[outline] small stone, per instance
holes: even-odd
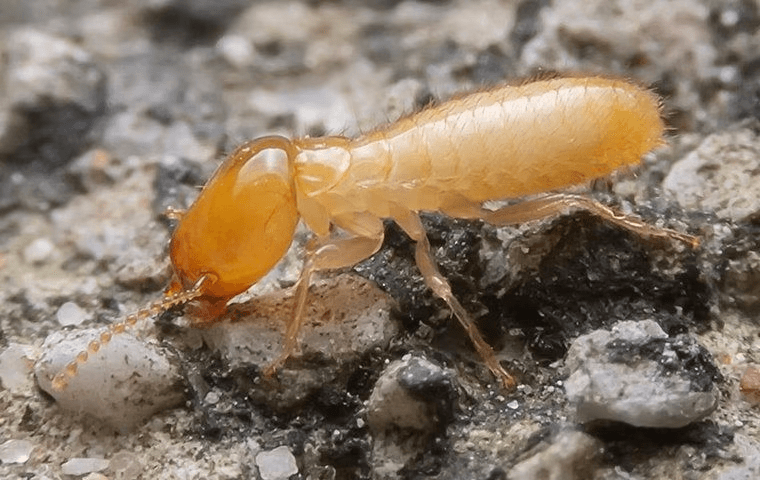
[[[106,77],[93,55],[62,35],[53,34],[41,27],[26,26],[12,29],[3,37],[3,99],[0,117],[0,156],[11,155],[14,167],[2,176],[19,174],[9,182],[3,182],[0,204],[16,202],[34,209],[46,209],[53,205],[66,203],[74,194],[74,187],[64,175],[65,165],[94,141],[90,134],[99,117],[104,113],[106,104]]]
[[[722,468],[718,468],[703,478],[711,480],[747,480],[760,478],[760,442],[752,435],[740,434],[738,433],[734,436],[733,441],[740,462],[730,462]]]
[[[56,313],[56,317],[59,323],[63,326],[79,325],[89,318],[89,314],[75,303],[73,302],[67,302],[61,305]]]
[[[415,458],[423,455],[424,447],[436,432],[445,431],[446,425],[453,421],[453,412],[456,401],[456,393],[451,372],[428,360],[411,354],[407,354],[387,366],[376,382],[367,404],[367,423],[373,434],[372,459],[375,474],[380,478],[397,478],[401,469]]]
[[[32,371],[34,352],[33,348],[30,346],[12,343],[0,354],[0,383],[5,388],[11,391],[18,391],[24,388],[32,385],[30,374]]]
[[[105,77],[91,54],[65,38],[32,28],[21,28],[12,32],[7,40],[9,62],[8,75],[6,79],[7,96],[14,105],[29,108],[36,108],[49,103],[65,104],[69,103],[74,104],[88,112],[98,111],[102,106],[105,99],[104,85]]]
[[[218,51],[227,62],[239,69],[247,67],[253,64],[255,52],[249,40],[240,35],[229,34],[222,37],[217,43],[216,47]]]
[[[283,480],[298,473],[298,469],[295,458],[290,449],[286,446],[281,446],[272,450],[259,452],[256,456],[256,464],[259,470],[259,474],[263,480]]]
[[[663,189],[675,198],[681,206],[687,209],[696,209],[713,212],[719,217],[739,222],[760,212],[760,172],[757,168],[757,159],[760,154],[760,136],[750,128],[739,128],[710,135],[693,151],[681,160],[675,163],[663,183]]]
[[[620,322],[609,331],[598,330],[574,340],[565,363],[572,373],[565,383],[566,394],[571,402],[575,404],[578,418],[582,422],[597,420],[614,420],[642,427],[680,428],[707,416],[718,406],[719,392],[714,382],[720,375],[708,352],[687,335],[668,337],[655,322],[649,320],[640,322]]]
[[[509,473],[508,479],[513,480],[530,480],[534,479],[557,480],[591,479],[590,469],[594,464],[593,460],[602,451],[600,442],[584,432],[566,431],[557,435],[548,446],[534,455],[518,464]]]
[[[77,457],[69,460],[61,465],[61,472],[66,475],[82,476],[94,472],[98,472],[106,469],[109,465],[109,461],[101,458],[81,458]]]
[[[106,476],[100,473],[95,472],[87,474],[84,478],[83,476],[83,480],[110,480]]]
[[[752,365],[747,367],[740,380],[740,390],[747,400],[752,403],[760,403],[760,368],[756,365]]]
[[[299,336],[300,346],[277,371],[278,383],[266,389],[254,389],[248,392],[252,397],[277,410],[286,409],[303,402],[313,393],[340,378],[342,373],[370,352],[386,348],[398,331],[398,325],[390,316],[392,300],[373,283],[356,275],[342,275],[314,284],[308,293],[306,317]],[[287,290],[260,295],[243,304],[233,304],[218,322],[210,328],[200,331],[206,344],[221,355],[232,369],[255,366],[262,369],[276,359],[282,350],[285,325],[293,316],[293,291]]]
[[[118,472],[115,478],[123,480],[131,480],[139,478],[143,470],[143,465],[137,455],[129,451],[120,451],[111,457],[109,463],[109,470],[112,472]]]
[[[90,192],[94,191],[100,186],[105,186],[110,184],[118,179],[123,168],[120,163],[115,161],[111,154],[107,151],[103,149],[90,149],[80,155],[71,162],[68,166],[67,171],[78,183],[85,191]]]
[[[215,404],[220,400],[220,396],[218,392],[214,391],[211,391],[206,394],[204,401],[207,404]]]
[[[248,98],[250,107],[264,115],[273,116],[295,114],[295,129],[305,131],[316,126],[322,126],[326,131],[345,130],[347,126],[355,124],[355,116],[351,108],[346,102],[344,97],[335,94],[334,90],[327,88],[312,88],[290,91],[286,93],[261,89],[253,89]]]
[[[177,360],[166,350],[149,341],[136,338],[130,333],[114,334],[110,342],[104,345],[95,353],[89,353],[87,361],[78,365],[76,374],[67,380],[67,384],[61,391],[53,388],[53,378],[58,374],[83,351],[87,351],[89,342],[96,339],[103,333],[104,329],[91,329],[71,333],[55,332],[47,337],[43,345],[43,354],[35,366],[35,376],[40,387],[51,395],[63,409],[92,416],[120,430],[128,430],[155,413],[181,404],[184,398]]]
[[[433,431],[442,419],[450,417],[453,400],[453,388],[450,374],[439,366],[423,358],[408,355],[400,360],[394,361],[385,369],[376,383],[368,403],[367,414],[368,424],[373,431],[380,432],[392,429],[408,429],[423,432]]]
[[[25,261],[31,264],[40,264],[49,259],[55,248],[52,242],[46,238],[39,238],[34,240],[28,245],[24,249],[22,254]]]
[[[400,428],[418,430],[428,430],[432,428],[433,415],[425,402],[415,398],[400,385],[397,378],[398,372],[403,366],[403,360],[394,362],[385,370],[377,382],[369,400],[367,416],[370,427],[376,431],[386,430],[392,428]]]
[[[13,439],[7,441],[0,445],[0,463],[5,464],[22,464],[28,461],[34,448],[34,444],[27,440]]]

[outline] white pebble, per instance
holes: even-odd
[[[32,442],[25,440],[19,440],[14,439],[4,442],[0,447],[0,462],[3,464],[23,464],[29,459],[34,446]]]
[[[109,461],[101,458],[73,458],[61,465],[61,472],[66,475],[76,475],[78,476],[85,475],[92,472],[97,472],[106,469],[109,465]]]
[[[110,457],[109,464],[109,468],[111,472],[118,472],[115,478],[120,478],[126,480],[139,478],[143,470],[143,466],[136,454],[126,450],[122,450]]]
[[[252,64],[255,53],[251,44],[247,39],[239,35],[226,35],[217,42],[217,50],[230,64],[238,68],[244,68]]]
[[[22,253],[24,260],[28,263],[35,264],[42,263],[49,259],[54,249],[53,243],[48,238],[39,238],[34,240],[24,248]]]
[[[209,391],[205,397],[204,400],[205,403],[210,405],[215,404],[220,400],[220,396],[218,392],[213,391]]]
[[[98,473],[93,472],[84,477],[83,476],[83,480],[110,480],[105,475]]]
[[[12,343],[0,354],[0,382],[3,387],[11,391],[17,391],[32,385],[29,373],[31,373],[33,364],[34,352],[31,346]]]
[[[73,302],[66,302],[57,310],[56,317],[58,321],[62,326],[79,325],[85,321],[88,317],[88,313]]]
[[[35,376],[40,387],[51,395],[64,410],[89,414],[120,430],[128,430],[158,412],[182,403],[185,396],[179,386],[180,378],[176,361],[170,352],[157,346],[155,342],[150,342],[128,333],[113,336],[110,342],[96,353],[89,354],[86,362],[80,364],[76,375],[69,379],[67,387],[62,390],[53,389],[52,380],[80,351],[87,351],[90,341],[97,339],[104,330],[99,328],[66,333],[59,331],[51,333],[42,346],[42,354],[35,366]]]
[[[292,475],[298,473],[298,469],[295,458],[287,446],[281,446],[272,450],[260,452],[256,457],[256,462],[262,480],[281,480],[286,479]]]

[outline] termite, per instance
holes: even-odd
[[[428,108],[353,139],[340,136],[289,139],[279,136],[266,136],[243,144],[225,160],[187,211],[172,213],[180,221],[169,242],[173,277],[162,299],[109,327],[54,378],[53,387],[62,390],[88,356],[134,323],[180,304],[191,303],[192,324],[199,326],[217,321],[231,299],[251,287],[277,264],[290,246],[299,219],[315,234],[307,244],[303,268],[295,287],[295,310],[285,330],[282,353],[263,372],[271,376],[296,348],[311,276],[316,272],[352,266],[376,253],[384,238],[383,219],[393,219],[416,244],[415,259],[426,284],[449,307],[470,338],[483,362],[508,390],[516,381],[502,366],[470,316],[453,294],[449,283],[439,271],[418,213],[433,210],[455,218],[478,219],[499,226],[537,220],[574,210],[585,210],[637,235],[672,239],[696,246],[696,237],[647,224],[636,218],[619,213],[587,197],[565,193],[546,193],[604,176],[640,161],[641,156],[664,143],[660,100],[653,92],[623,80],[600,77],[570,77],[535,81],[515,86],[506,86],[462,96]],[[484,208],[483,202],[541,195],[531,199],[492,210]]]

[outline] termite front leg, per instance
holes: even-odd
[[[186,210],[182,209],[178,209],[169,205],[164,211],[164,215],[167,219],[174,220],[178,221],[182,219],[186,213]]]
[[[467,333],[481,358],[494,375],[501,381],[505,389],[512,389],[516,383],[514,377],[507,372],[500,364],[492,348],[483,338],[474,321],[453,294],[449,283],[440,272],[432,255],[430,245],[424,228],[417,214],[402,207],[397,207],[392,219],[416,242],[415,259],[418,267],[426,283],[436,295],[445,301]]]
[[[264,376],[272,376],[296,349],[298,344],[298,335],[303,324],[307,297],[311,278],[314,273],[319,271],[344,268],[352,266],[371,256],[381,247],[384,236],[382,224],[378,218],[370,233],[363,229],[361,233],[369,236],[360,236],[338,237],[334,235],[314,238],[309,242],[303,268],[295,289],[295,310],[287,326],[284,338],[283,349],[278,358],[264,369]],[[342,226],[347,229],[351,227],[350,223],[341,222]]]

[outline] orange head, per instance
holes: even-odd
[[[170,255],[175,277],[167,290],[167,295],[190,290],[202,277],[198,299],[207,316],[215,316],[223,311],[228,300],[247,289],[267,273],[283,256],[291,243],[299,217],[297,209],[290,160],[294,155],[294,148],[287,138],[273,136],[258,139],[242,145],[229,156],[206,185],[196,201],[182,217],[171,239]]]

